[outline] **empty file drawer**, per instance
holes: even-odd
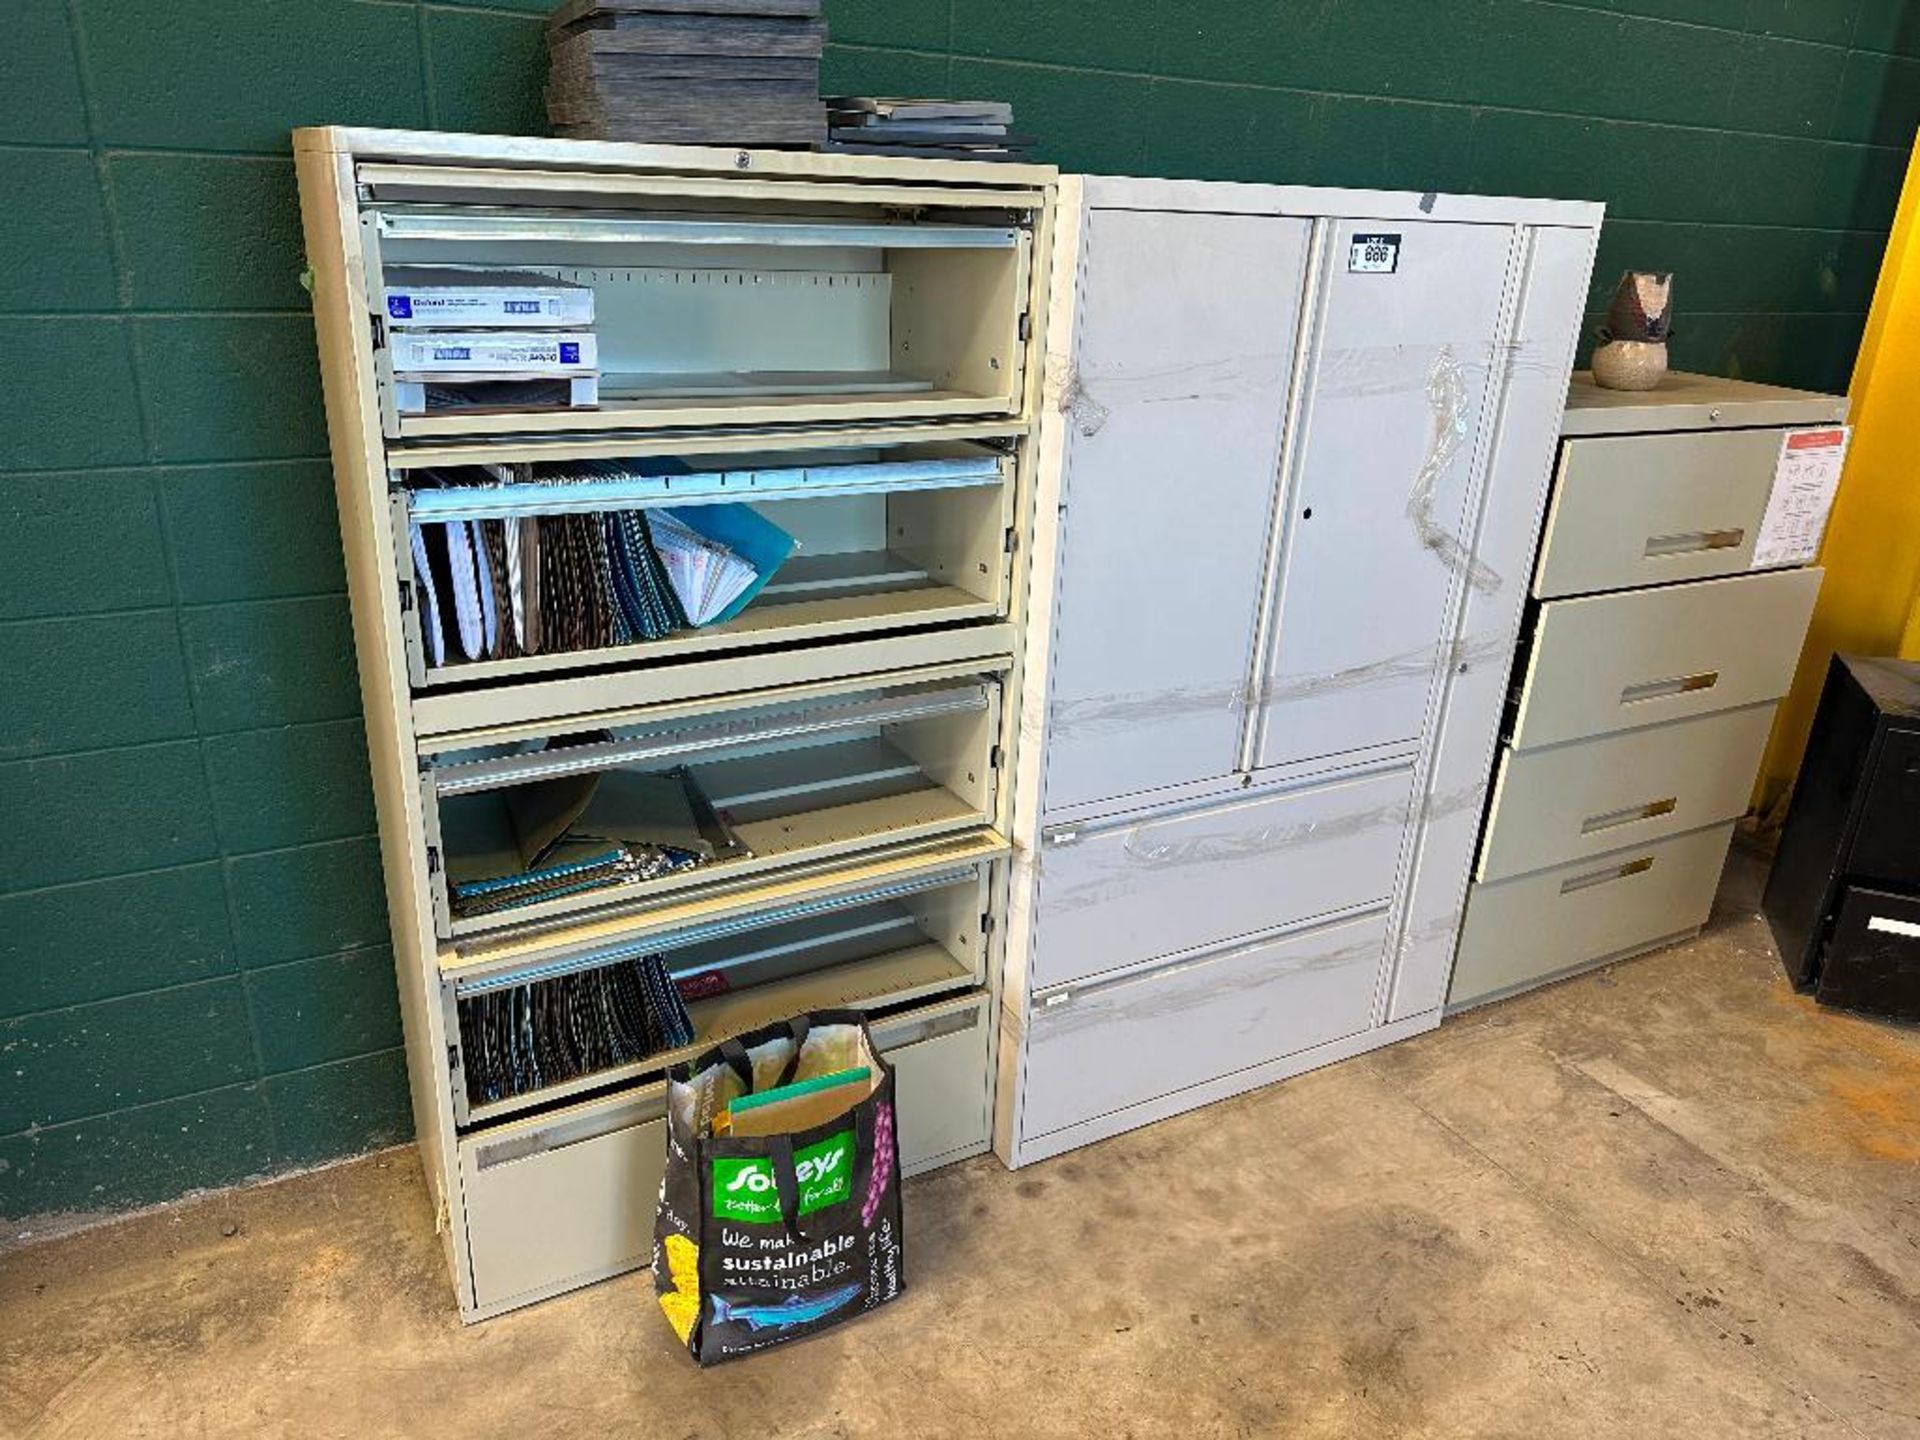
[[[1791,682],[1799,646],[1780,644],[1781,635],[1803,635],[1820,586],[1820,569],[1782,571],[1546,603],[1541,606],[1511,743],[1523,749],[1777,699]]]
[[[1548,598],[1744,573],[1751,562],[1758,528],[1768,502],[1784,431],[1767,429],[1574,438],[1563,443],[1534,594]]]
[[[749,876],[991,824],[995,805],[1000,680],[959,669],[933,675],[920,671],[700,702],[579,717],[557,733],[549,726],[467,733],[435,740],[420,785],[439,934],[457,936],[614,904],[634,905],[692,888],[730,884]]]
[[[1355,1033],[1369,1024],[1388,924],[1378,913],[1297,933],[1182,957],[1160,967],[1034,994],[1025,1059],[1023,1138],[1029,1139]]]
[[[482,1311],[504,1308],[647,1263],[665,1156],[664,1084],[624,1096],[576,1106],[466,1140],[458,1148],[476,1303]]]
[[[1038,990],[1303,921],[1384,900],[1392,888],[1408,811],[1411,771],[1403,767],[1355,778],[1262,794],[1192,809],[1113,819],[1044,832],[1030,983]]]
[[[489,1129],[460,1141],[459,1159],[477,1306],[496,1311],[647,1264],[666,1147],[663,1083]],[[875,1042],[896,1069],[901,1163],[907,1173],[988,1143],[987,1000],[978,994],[907,1010],[874,1023]]]
[[[1691,934],[1706,922],[1731,839],[1730,822],[1603,855],[1472,887],[1448,999],[1450,1008],[1471,1004]]]
[[[1754,774],[1773,722],[1774,706],[1762,704],[1544,748],[1503,751],[1477,877],[1491,881],[1736,818],[1746,811]]]

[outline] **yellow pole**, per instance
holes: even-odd
[[[1920,148],[1909,166],[1849,391],[1853,439],[1820,556],[1826,575],[1792,689],[1775,721],[1756,796],[1763,815],[1781,799],[1796,773],[1831,654],[1839,651],[1920,658]]]

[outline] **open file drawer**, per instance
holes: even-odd
[[[1567,862],[1739,817],[1747,808],[1754,775],[1773,722],[1774,706],[1762,704],[1526,751],[1503,747],[1476,877],[1484,881],[1505,879],[1548,865]]]
[[[1780,636],[1804,634],[1824,572],[1806,568],[1546,602],[1541,605],[1512,734],[1513,747],[1520,750],[1778,699],[1791,683],[1798,647],[1780,645]]]
[[[476,1305],[482,1312],[495,1312],[644,1265],[651,1253],[653,1221],[665,1157],[665,1085],[653,1085],[494,1127],[463,1139],[458,1148]],[[874,1041],[896,1070],[899,1144],[903,1171],[910,1174],[985,1148],[988,1140],[989,1026],[986,997],[976,992],[905,1009],[873,1021]]]
[[[953,190],[791,184],[733,185],[722,210],[688,177],[362,165],[361,245],[376,342],[374,360],[387,435],[405,439],[464,434],[909,418],[1014,412],[1023,392],[1033,234],[1029,227],[1040,193],[1012,190],[955,206]],[[401,415],[395,398],[396,354],[380,305],[388,266],[493,269],[546,276],[593,290],[598,378],[598,408],[451,408]]]
[[[1007,616],[1015,525],[1012,432],[985,425],[768,436],[758,449],[740,449],[740,437],[687,438],[678,444],[543,443],[482,449],[447,445],[398,455],[389,479],[410,677],[416,688],[523,676],[612,663],[662,662],[755,646],[839,641],[859,635]],[[643,577],[664,532],[701,531],[749,560],[754,578],[731,604],[702,615],[676,587],[670,601],[684,610],[664,634],[634,622],[631,581],[616,582],[614,560]]]
[[[563,726],[504,727],[425,742],[420,781],[428,873],[439,935],[451,938],[618,905],[630,911],[682,893],[725,889],[770,874],[992,825],[996,807],[1001,674],[952,666],[570,718]]]
[[[999,840],[976,835],[815,879],[763,887],[727,900],[691,900],[630,921],[540,930],[443,952],[440,984],[448,1035],[459,1037],[453,1053],[455,1115],[464,1127],[660,1073],[728,1037],[806,1010],[895,1008],[928,996],[982,985],[997,858],[1006,851]],[[599,997],[629,978],[643,959],[654,959],[685,997],[694,1037],[687,1043],[653,1049],[619,1035],[645,1033],[643,996],[636,981],[628,1005]]]
[[[1772,427],[1731,431],[1581,437],[1564,440],[1534,590],[1537,597],[1548,598],[1739,574],[1749,569],[1781,451],[1783,429]]]

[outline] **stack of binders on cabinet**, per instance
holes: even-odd
[[[914,157],[1008,161],[1023,159],[1033,143],[1031,136],[1012,133],[1012,107],[1007,102],[864,96],[842,96],[829,99],[829,150]]]
[[[545,99],[555,133],[571,138],[665,143],[815,145],[823,137],[823,108],[818,95],[818,72],[826,34],[818,0],[567,0],[549,19],[550,76]]]

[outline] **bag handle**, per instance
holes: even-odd
[[[751,1094],[756,1090],[753,1067],[743,1042],[738,1036],[728,1038],[717,1047],[720,1059],[732,1069],[743,1087],[743,1093]],[[778,1088],[791,1083],[798,1067],[801,1051],[810,1032],[811,1022],[807,1015],[799,1015],[786,1022],[785,1027],[793,1043],[793,1050],[771,1088]]]
[[[803,1046],[810,1032],[811,1024],[810,1018],[804,1014],[791,1018],[786,1025],[787,1032],[793,1043],[793,1049],[772,1089],[791,1084],[797,1071]]]
[[[772,1166],[781,1220],[789,1233],[800,1239],[809,1239],[835,1228],[835,1207],[825,1207],[806,1216],[799,1212],[799,1184],[791,1136],[783,1134],[766,1137],[761,1143]],[[872,1165],[876,1143],[871,1106],[855,1119],[848,1158],[849,1172],[849,1195],[840,1204],[852,1206],[857,1215],[866,1198],[858,1187],[859,1177]],[[869,1160],[867,1167],[861,1164],[863,1156]]]
[[[782,1223],[790,1235],[802,1241],[811,1238],[818,1225],[813,1216],[799,1214],[799,1185],[791,1138],[781,1135],[766,1139],[767,1154],[772,1164]]]
[[[731,1037],[721,1043],[718,1049],[720,1060],[729,1066],[741,1083],[744,1093],[752,1093],[755,1087],[753,1069],[744,1045],[738,1037]]]

